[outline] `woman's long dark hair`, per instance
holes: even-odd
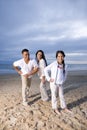
[[[47,67],[47,63],[44,52],[42,50],[38,50],[36,53],[36,57],[35,58],[38,64],[39,62],[37,58],[37,55],[40,51],[42,54],[42,60],[43,58]]]
[[[56,59],[58,55],[60,52],[63,56],[64,58],[65,56],[65,55],[64,51],[60,50],[59,49],[56,53]],[[65,64],[64,59],[62,63],[63,65],[63,72],[65,75]]]

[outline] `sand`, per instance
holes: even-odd
[[[54,113],[51,107],[51,100],[50,100],[47,102],[43,102],[40,97],[39,86],[40,80],[39,80],[37,75],[34,76],[32,80],[32,84],[30,89],[29,102],[29,106],[26,106],[26,107],[22,105],[21,86],[21,79],[19,75],[17,74],[12,74],[0,75],[0,130],[87,130],[87,71],[81,72],[82,71],[75,72],[77,71],[73,72],[68,73],[68,77],[64,85],[64,94],[67,105],[70,110],[71,108],[72,113],[66,113],[63,111],[61,111],[61,115],[58,115]],[[50,93],[49,84],[48,82],[47,85],[47,89],[50,97],[51,97]],[[58,105],[60,109],[59,97],[58,100]]]

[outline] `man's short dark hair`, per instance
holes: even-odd
[[[24,49],[20,52],[23,54],[25,52],[29,52],[29,50],[28,49]]]

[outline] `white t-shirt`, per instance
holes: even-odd
[[[14,62],[13,65],[16,67],[20,67],[21,71],[22,71],[22,75],[29,74],[27,73],[31,72],[34,67],[38,67],[38,66],[35,60],[30,60],[28,64],[25,64],[27,63],[23,60],[25,59],[21,59],[19,60]],[[30,79],[32,76],[29,76]]]

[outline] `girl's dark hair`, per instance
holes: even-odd
[[[61,53],[65,58],[65,55],[64,51],[60,50],[59,49],[56,53],[56,59],[59,53]]]
[[[63,56],[64,58],[65,56],[65,55],[64,51],[60,50],[59,49],[56,53],[56,59],[58,55],[60,52]],[[64,59],[62,63],[63,65],[63,72],[65,75],[65,64]]]
[[[38,51],[39,52],[43,53],[42,54],[42,60],[43,58],[47,67],[47,63],[44,52],[42,50],[38,50],[36,53],[36,58],[35,58],[38,64],[38,62],[39,62],[37,58]]]

